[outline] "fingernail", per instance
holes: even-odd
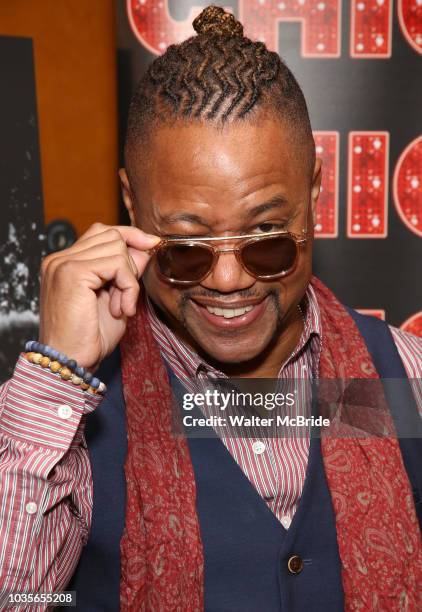
[[[158,236],[149,234],[146,234],[146,238],[147,237],[156,243],[157,243],[162,239]]]

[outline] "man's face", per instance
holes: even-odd
[[[308,242],[299,248],[300,256],[295,271],[286,277],[270,281],[257,280],[242,268],[233,253],[221,254],[212,272],[197,285],[185,287],[168,283],[158,275],[154,257],[143,274],[143,282],[150,297],[159,308],[168,325],[192,347],[212,360],[223,364],[242,362],[257,358],[272,346],[291,320],[305,291],[311,275],[312,249],[312,207],[318,198],[320,175],[318,162],[311,182],[307,153],[300,154],[294,146],[285,127],[275,120],[265,119],[255,125],[245,121],[220,131],[211,125],[193,123],[159,128],[152,137],[149,162],[146,166],[139,152],[140,168],[134,170],[129,192],[123,172],[124,196],[133,224],[148,233],[161,236],[179,236],[200,237],[254,234],[285,229],[299,235],[306,226],[306,213],[308,209]],[[210,313],[207,307],[239,309],[246,304],[253,307],[249,312],[230,318]],[[238,245],[236,241],[225,241],[219,245],[225,248]],[[276,196],[280,196],[280,201],[263,207]]]

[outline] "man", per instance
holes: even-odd
[[[338,435],[292,439],[224,437],[184,438],[173,431],[172,393],[180,400],[187,389],[199,390],[218,377],[293,379],[362,378],[374,382],[381,378],[420,378],[420,343],[416,338],[344,308],[312,274],[312,222],[321,184],[321,162],[316,157],[305,101],[296,80],[276,54],[243,37],[242,26],[221,9],[208,6],[194,22],[198,36],[170,48],[150,66],[132,101],[126,146],[126,169],[119,173],[132,227],[94,225],[70,248],[43,261],[40,341],[77,361],[108,384],[106,399],[79,386],[80,379],[63,380],[51,371],[51,360],[34,351],[20,357],[14,375],[2,388],[2,584],[4,591],[50,591],[75,588],[79,610],[265,610],[418,609],[422,554],[415,507],[420,492],[420,441],[397,439],[389,413],[383,417],[388,436],[347,436],[353,426],[335,420]],[[406,404],[417,429],[420,425],[413,400],[405,385]],[[395,424],[398,413],[389,405]]]

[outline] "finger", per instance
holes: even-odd
[[[127,246],[142,251],[150,250],[161,242],[162,238],[156,235],[147,233],[138,228],[129,226],[117,226],[117,229],[121,234]]]
[[[100,222],[96,222],[92,224],[91,224],[87,230],[80,236],[79,240],[83,240],[104,232],[111,228],[116,226],[104,224]]]
[[[116,248],[116,252],[121,251],[121,244],[119,249],[119,241],[129,249],[131,244],[134,251],[130,251],[132,258],[132,266],[134,263],[134,272],[138,278],[143,272],[151,254],[149,251],[160,242],[160,238],[156,236],[152,236],[141,231],[136,228],[128,228],[131,230],[136,230],[135,234],[131,234],[125,243],[119,231],[113,227],[109,227],[106,231],[76,243],[63,254],[58,253],[54,260],[55,261],[60,257],[67,257],[71,254],[80,253],[100,244],[106,245],[111,248],[111,242]],[[87,258],[96,258],[91,252],[87,254]],[[98,256],[102,256],[106,251],[102,251]],[[127,226],[118,226],[122,228]],[[147,256],[146,260],[143,254]]]
[[[135,267],[137,271],[137,276],[138,280],[139,280],[148,264],[150,260],[152,255],[149,253],[145,252],[129,247],[128,248],[128,254]]]
[[[147,252],[162,240],[158,237],[147,234],[138,230],[141,234],[130,235],[127,242],[118,230],[114,228],[110,228],[105,231],[83,239],[80,239],[65,251],[64,254],[71,253],[77,253],[97,245],[121,242],[124,246],[132,246],[140,250]],[[60,252],[56,255],[60,257]]]
[[[112,227],[97,223],[95,223],[90,227],[88,231],[79,238],[73,245],[66,249],[53,253],[48,256],[50,260],[56,262],[61,258],[67,258],[72,254],[81,252],[99,244],[108,244],[111,242],[124,242],[120,233],[117,229],[113,229]],[[104,231],[98,231],[94,233],[93,227],[98,227],[105,228]]]
[[[110,305],[109,305],[112,316],[119,318],[122,314],[122,294],[121,290],[116,287],[112,287],[113,291],[111,295],[110,301]]]
[[[80,238],[74,246],[79,243],[90,239],[92,243],[95,243],[107,240],[106,233],[110,232],[112,236],[114,233],[114,240],[119,238],[125,241],[127,245],[143,250],[149,249],[156,245],[161,239],[160,237],[152,234],[149,234],[136,227],[122,225],[116,226],[109,226],[99,223],[94,223]]]
[[[88,261],[105,257],[111,257],[121,255],[125,256],[134,275],[138,280],[143,271],[150,257],[150,253],[133,250],[136,253],[130,253],[124,242],[120,240],[111,241],[94,245],[88,248],[81,248],[78,250],[68,251],[64,254],[55,258],[55,266],[59,266],[61,262],[69,260],[74,261]]]
[[[124,301],[122,305],[122,313],[132,316],[136,311],[136,306],[140,289],[139,283],[132,271],[126,257],[119,253],[118,255],[85,261],[81,261],[76,259],[69,259],[60,263],[56,270],[56,274],[62,274],[64,280],[69,279],[68,282],[86,286],[92,290],[97,291],[110,281],[119,289],[122,295],[122,302],[124,297]],[[115,305],[117,302],[117,296],[114,300]]]
[[[65,252],[79,252],[86,249],[90,248],[99,244],[107,244],[111,242],[123,241],[120,233],[116,230],[106,230],[106,231],[84,238],[80,238],[70,247]]]
[[[112,298],[114,293],[120,291],[116,286],[110,283],[109,287],[106,289],[109,295],[111,301]]]

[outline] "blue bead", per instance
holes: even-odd
[[[67,363],[67,356],[64,354],[59,352],[58,361],[64,365],[68,364]]]
[[[43,351],[46,356],[51,357],[52,348],[50,346],[46,345],[44,345],[44,351]]]
[[[33,345],[32,350],[35,352],[41,352],[41,344],[39,342],[35,341]]]
[[[34,341],[28,341],[27,343],[26,341],[25,347],[25,351],[28,352],[32,351],[32,348]]]
[[[50,357],[55,360],[58,360],[60,354],[58,350],[53,349],[52,348]]]
[[[86,372],[83,377],[84,382],[88,384],[90,384],[93,378],[93,374],[89,372]]]
[[[85,374],[85,368],[79,366],[75,368],[75,372],[78,377],[83,378]]]
[[[98,388],[100,384],[100,380],[97,378],[95,377],[91,379],[90,385],[94,388]]]
[[[77,362],[75,360],[71,359],[69,359],[67,363],[67,367],[71,370],[74,371],[77,365]]]

